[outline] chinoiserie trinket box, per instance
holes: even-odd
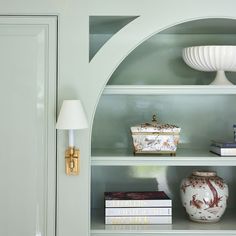
[[[177,149],[177,145],[179,141],[179,135],[181,128],[178,127],[174,125],[166,124],[160,124],[157,122],[156,115],[153,115],[153,118],[151,123],[145,123],[131,127],[131,130],[133,141],[134,154],[166,154],[175,155]]]

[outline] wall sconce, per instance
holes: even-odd
[[[69,146],[65,153],[65,171],[67,175],[78,175],[80,167],[79,166],[79,160],[80,156],[79,149],[75,149],[74,138],[74,131],[80,129],[84,129],[88,127],[88,125],[86,117],[80,100],[64,100],[59,114],[56,126],[56,129],[68,130],[69,132]]]

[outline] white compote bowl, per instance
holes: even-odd
[[[186,64],[192,68],[200,71],[204,71],[208,72],[213,71],[218,71],[215,78],[211,85],[233,85],[227,78],[225,75],[225,71],[236,71],[236,46],[220,45],[209,45],[207,46],[198,46],[188,47],[183,49],[182,56]]]

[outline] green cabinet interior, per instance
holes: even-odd
[[[224,179],[227,183],[229,185],[229,189],[234,189],[234,184],[236,180],[236,176],[231,174],[236,171],[236,167],[218,166],[211,166],[213,167],[206,166],[202,167],[196,166],[185,166],[185,169],[181,166],[145,166],[114,166],[116,167],[106,166],[92,167],[93,173],[92,178],[93,198],[92,205],[94,209],[104,209],[103,193],[107,191],[153,191],[160,190],[165,191],[168,195],[173,201],[173,208],[183,208],[180,200],[179,189],[181,180],[192,173],[195,169],[200,169],[217,171],[218,175]],[[234,208],[235,204],[236,192],[231,190],[229,197],[228,204],[228,208]]]
[[[183,178],[190,175],[192,171],[203,167],[193,166],[185,166],[184,168],[181,166],[124,166],[98,166],[92,168],[92,205],[92,217],[94,217],[92,224],[92,229],[96,231],[96,224],[100,225],[101,229],[106,229],[104,222],[104,204],[103,193],[106,191],[152,191],[161,190],[166,192],[171,198],[173,202],[173,224],[171,228],[185,230],[188,226],[190,231],[198,228],[203,229],[214,230],[217,224],[191,224],[182,206],[180,198],[179,189],[180,183]],[[236,230],[236,224],[228,224],[229,221],[236,220],[235,207],[235,202],[236,192],[233,191],[236,178],[235,174],[236,167],[216,166],[209,167],[204,165],[204,170],[212,170],[217,171],[218,175],[222,177],[228,184],[230,191],[230,195],[228,201],[228,206],[224,215],[218,224],[221,229]],[[162,226],[157,225],[155,229],[160,230]],[[166,230],[170,229],[170,225],[165,227]],[[122,229],[122,226],[117,226],[117,229]],[[130,230],[135,228],[135,226],[130,226]],[[181,222],[181,226],[177,226],[179,222]]]
[[[125,149],[132,154],[132,139],[130,131],[130,127],[139,124],[151,121],[152,114],[157,114],[159,123],[166,123],[175,124],[181,127],[181,131],[179,148],[203,149],[208,151],[211,139],[222,139],[233,140],[233,125],[235,122],[236,113],[235,104],[236,95],[148,95],[103,95],[100,100],[94,121],[92,145],[93,149],[93,154],[96,154],[96,149]]]
[[[206,19],[204,20],[198,20],[185,23],[164,30],[152,36],[132,51],[123,61],[115,71],[107,83],[110,85],[141,85],[207,85],[212,81],[215,75],[215,72],[204,72],[193,70],[185,64],[182,58],[182,49],[185,47],[201,45],[236,45],[236,20],[226,19]],[[118,21],[121,27],[129,22],[128,19],[132,21],[134,17],[126,18],[118,16],[116,22],[112,16],[112,21],[115,21],[114,28],[112,28],[112,24],[109,24],[109,17],[105,17],[100,20],[103,24],[95,24],[95,20],[91,20],[90,43],[90,54],[94,55],[103,44],[112,37],[112,36],[117,30]],[[227,72],[227,78],[236,84],[235,73]],[[95,26],[97,26],[98,30],[95,30]]]
[[[119,84],[130,84],[128,85],[137,84],[172,85],[206,85],[213,81],[215,74],[214,72],[203,72],[192,69],[186,65],[182,58],[182,48],[197,45],[215,45],[222,44],[231,45],[236,43],[236,35],[230,34],[226,36],[219,34],[156,34],[137,48],[128,56],[126,58],[112,76],[108,83],[110,85]],[[226,73],[230,80],[236,76],[231,73]]]
[[[94,157],[107,156],[111,160],[118,155],[125,155],[132,157],[132,140],[130,132],[130,126],[150,121],[153,114],[157,114],[160,123],[172,123],[181,127],[180,143],[177,155],[179,151],[199,149],[203,151],[206,158],[216,156],[208,151],[211,139],[233,139],[233,126],[236,122],[235,93],[223,93],[224,87],[220,93],[214,94],[201,94],[197,92],[192,94],[158,94],[132,95],[127,93],[123,95],[111,94],[103,94],[98,104],[94,120],[92,136],[92,165]],[[107,84],[112,85],[165,85],[169,86],[200,85],[208,85],[214,78],[215,72],[202,72],[191,69],[183,61],[181,55],[183,47],[199,45],[236,45],[236,20],[224,19],[204,19],[185,23],[172,27],[154,35],[139,46],[128,55],[114,72]],[[128,166],[122,165],[122,158],[114,165],[105,163],[92,166],[91,190],[91,203],[92,209],[104,210],[103,197],[103,191],[156,190],[164,190],[172,197],[174,209],[182,209],[179,197],[179,186],[180,180],[190,174],[192,170],[200,169],[207,169],[214,170],[229,183],[230,197],[227,213],[220,224],[204,226],[200,224],[193,224],[189,222],[183,210],[173,211],[174,223],[168,230],[232,230],[236,230],[235,223],[236,215],[232,209],[236,208],[234,199],[236,192],[233,185],[236,179],[235,169],[236,161],[232,156],[232,165],[224,166],[204,166],[204,157],[201,167],[188,165],[179,166],[178,161],[173,160],[171,166],[159,165],[157,156],[157,163],[151,166],[142,159],[143,165],[132,165],[130,161]],[[112,33],[106,32],[106,27],[101,27],[101,31],[90,31],[90,35],[93,39],[90,43],[90,49],[91,55],[95,56],[100,47],[107,39],[112,37]],[[92,222],[91,226],[93,234],[105,232],[109,232],[104,223],[103,214],[94,213],[91,218]],[[231,82],[236,83],[236,74],[228,71],[227,75]],[[194,151],[189,151],[184,155],[187,159],[192,156],[197,157]],[[157,226],[156,231],[163,229]],[[217,159],[214,159],[215,163],[219,163]],[[108,23],[110,18],[105,18]],[[117,150],[122,149],[121,154]]]

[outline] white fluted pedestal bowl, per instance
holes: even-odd
[[[200,71],[204,71],[208,72],[213,71],[218,71],[215,78],[211,85],[233,85],[227,78],[225,75],[225,71],[236,71],[236,46],[210,45],[211,46],[198,46],[188,47],[183,49],[182,56],[186,64],[192,68]]]

